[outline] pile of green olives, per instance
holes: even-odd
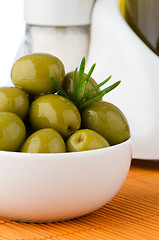
[[[50,54],[38,53],[23,56],[15,62],[11,70],[11,80],[15,87],[0,87],[0,150],[7,151],[15,151],[29,153],[53,153],[74,152],[90,150],[108,147],[126,141],[130,136],[130,129],[126,117],[117,107],[110,103],[100,100],[92,103],[84,108],[79,110],[75,103],[75,97],[73,85],[73,72],[65,73],[65,69],[63,64],[60,59]],[[61,95],[56,89],[51,80],[51,75],[55,79],[57,83],[71,98],[71,100]],[[93,78],[89,77],[88,83],[85,91],[88,92],[97,84]],[[77,71],[77,80],[80,74]],[[99,92],[98,88],[95,92]],[[85,72],[83,77],[86,77]]]

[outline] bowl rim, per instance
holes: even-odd
[[[36,157],[34,156],[45,157],[51,156],[54,157],[58,157],[63,156],[63,157],[67,156],[80,155],[78,156],[84,155],[88,155],[88,156],[93,153],[96,154],[96,153],[109,152],[116,149],[117,150],[125,146],[130,145],[131,147],[132,137],[131,135],[128,139],[121,143],[111,146],[98,149],[88,150],[76,152],[72,152],[56,153],[30,153],[20,152],[6,151],[0,150],[0,155],[9,155],[16,156],[17,154],[18,158],[20,156]]]

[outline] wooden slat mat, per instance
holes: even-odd
[[[141,161],[134,160],[132,163],[131,169],[124,185],[116,197],[105,206],[93,213],[83,217],[62,223],[38,224],[21,223],[0,219],[0,240],[52,240],[56,239],[61,240],[102,240],[155,240],[159,240],[159,162]]]

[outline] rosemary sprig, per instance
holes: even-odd
[[[93,72],[96,65],[97,64],[93,64],[88,73],[84,78],[85,62],[85,57],[83,57],[81,62],[78,77],[78,82],[77,79],[77,74],[78,68],[76,68],[73,74],[73,89],[75,97],[75,99],[76,99],[74,103],[78,108],[80,110],[81,110],[94,102],[99,100],[106,94],[111,91],[119,85],[121,81],[118,81],[106,88],[101,91],[94,93],[97,90],[102,86],[108,82],[112,76],[110,76],[99,84],[97,85],[87,92],[86,93],[86,88],[89,80]],[[65,97],[73,102],[66,92],[65,92],[55,79],[54,79],[52,75],[51,78],[52,83],[57,91],[59,92],[59,94]],[[90,96],[93,92],[94,94],[91,98]]]

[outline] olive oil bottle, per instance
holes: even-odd
[[[159,56],[159,0],[121,0],[121,7],[123,15],[127,22],[130,26],[136,33],[145,43],[147,46]]]

